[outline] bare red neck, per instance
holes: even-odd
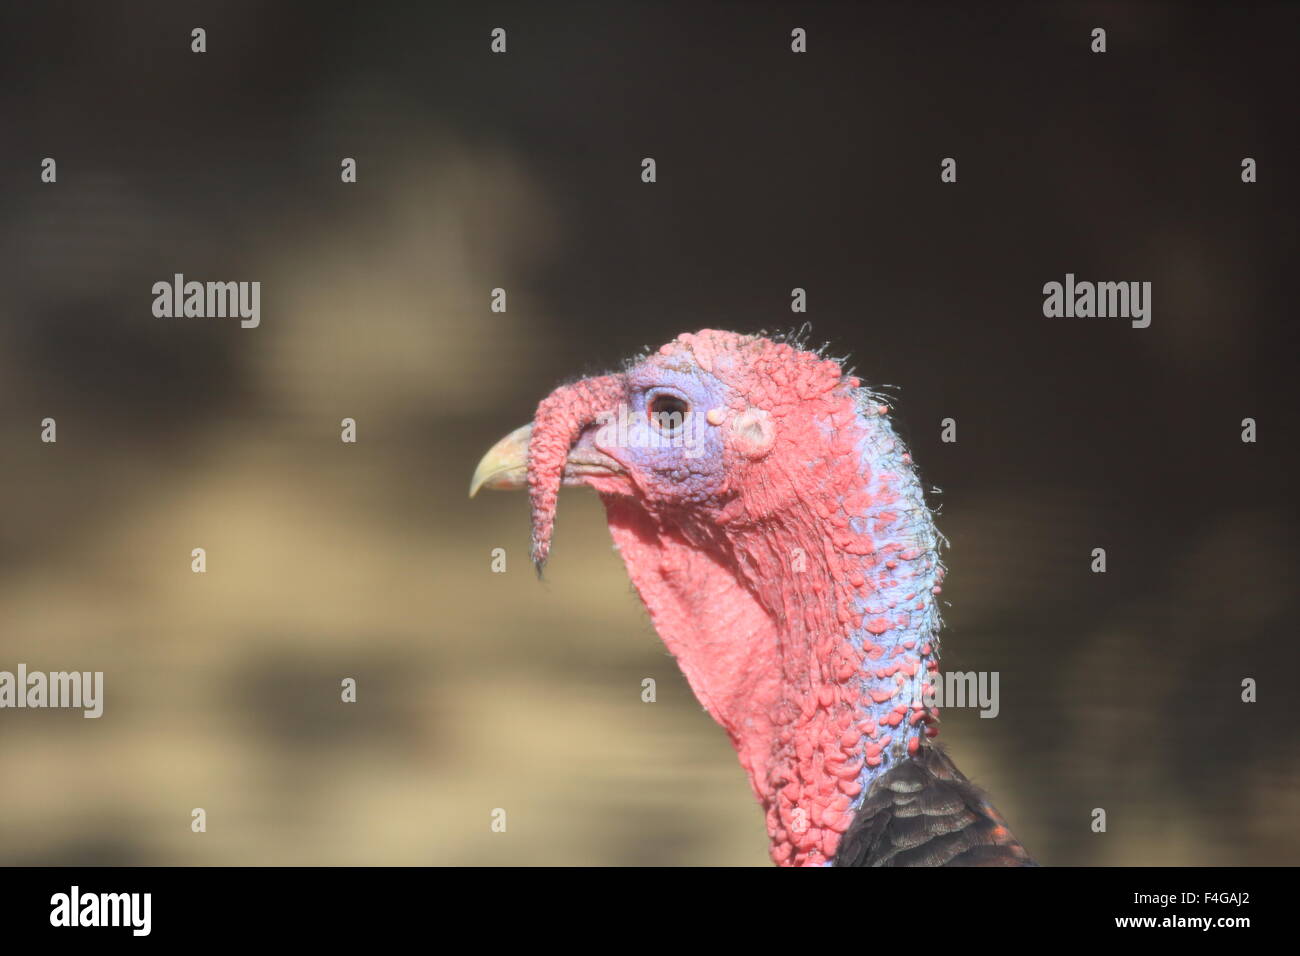
[[[844,392],[810,429],[798,430],[793,447],[763,464],[762,481],[750,481],[708,529],[650,513],[624,498],[606,498],[610,530],[657,628],[701,702],[730,735],[765,812],[775,862],[819,865],[830,861],[860,799],[873,780],[923,745],[931,715],[920,702],[923,684],[937,666],[939,618],[935,598],[943,571],[937,555],[938,538],[909,459],[880,406],[861,391]]]

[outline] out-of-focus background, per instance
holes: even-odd
[[[593,495],[566,492],[546,582],[529,567],[524,496],[464,497],[477,458],[557,384],[699,327],[788,329],[791,288],[806,287],[814,340],[830,340],[872,385],[888,385],[950,542],[945,666],[1001,672],[1001,716],[947,709],[943,738],[1044,864],[1284,864],[1300,860],[1294,473],[1295,8],[1125,4],[917,6],[159,3],[9,4],[0,18],[0,669],[105,671],[104,718],[67,711],[0,711],[0,862],[11,864],[765,864],[763,821],[725,736],[696,704],[631,591]],[[1041,286],[1069,272],[1082,279],[1152,281],[1153,324],[1043,318]],[[151,285],[180,271],[189,279],[262,282],[262,323],[153,317]],[[958,184],[939,183],[939,161],[957,158]],[[1257,158],[1259,183],[1240,182],[1242,157]],[[1259,703],[1240,702],[1242,678],[1259,680]],[[790,53],[792,28],[808,30],[808,54]],[[340,183],[342,157],[358,160],[358,183]],[[1239,441],[1242,418],[1258,419],[1259,442]],[[359,442],[339,441],[341,418],[357,419]],[[1095,26],[1108,29],[1108,53],[1088,51]],[[943,417],[958,420],[958,443],[939,442]],[[358,703],[340,702],[341,678],[358,680]],[[507,29],[507,54],[491,54],[489,31]],[[58,184],[38,181],[45,156],[57,159]],[[1089,572],[1092,548],[1107,549],[1107,574]],[[45,416],[57,419],[58,444],[38,440]],[[207,53],[189,52],[193,27],[207,29]],[[658,160],[658,183],[639,181],[645,156]],[[489,311],[492,288],[507,289],[508,312]],[[190,572],[192,548],[207,549],[207,573]],[[658,702],[641,702],[642,678],[658,680]],[[190,832],[192,808],[207,810],[207,833]],[[1093,808],[1107,809],[1108,833],[1090,831]],[[507,833],[490,832],[494,808],[508,811]],[[496,547],[507,549],[507,573],[490,571]]]

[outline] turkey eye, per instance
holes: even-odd
[[[647,414],[651,425],[664,434],[674,434],[682,428],[690,405],[684,400],[670,393],[659,393],[652,398],[647,405]]]

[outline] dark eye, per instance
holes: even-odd
[[[690,404],[676,395],[661,392],[654,395],[647,404],[647,415],[652,426],[663,434],[674,434],[682,429]]]

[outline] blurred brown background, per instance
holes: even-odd
[[[888,385],[950,542],[945,666],[1002,672],[1000,718],[947,710],[943,738],[1044,864],[1286,864],[1300,859],[1294,503],[1295,8],[1084,4],[967,6],[179,4],[12,4],[0,14],[0,492],[0,669],[104,670],[104,718],[66,711],[0,711],[0,863],[765,864],[763,821],[725,736],[698,707],[631,592],[593,495],[566,493],[546,583],[531,573],[523,496],[463,497],[477,457],[556,384],[697,327],[789,328],[789,289],[806,287],[814,339],[831,341],[872,385]],[[1042,318],[1042,284],[1065,276],[1154,283],[1153,324]],[[262,322],[153,318],[151,285],[177,271],[192,279],[262,281]],[[1091,27],[1107,27],[1110,52],[1088,53]],[[943,156],[958,158],[959,184],[938,183]],[[1242,677],[1260,680],[1259,704],[1239,702]],[[939,419],[957,418],[959,443],[939,443]],[[808,29],[809,54],[788,52],[792,27]],[[1240,183],[1241,157],[1258,159],[1260,183]],[[1109,573],[1089,573],[1091,548],[1107,548]],[[358,420],[358,445],[338,441],[343,416]],[[640,183],[641,157],[657,158],[659,183]],[[38,441],[42,417],[58,419],[58,444]],[[508,29],[508,54],[488,52],[494,26]],[[358,159],[359,182],[339,183],[343,156]],[[494,286],[508,289],[509,313],[488,311]],[[57,158],[58,184],[38,182],[44,156]],[[339,702],[342,677],[358,679],[358,703]],[[207,548],[208,573],[190,573],[191,548]],[[1258,444],[1238,440],[1245,416],[1259,420]],[[208,53],[189,52],[192,27],[208,30]],[[1107,808],[1108,833],[1089,831],[1091,808]],[[208,833],[190,833],[191,808],[206,808]],[[508,550],[508,573],[490,573],[492,548]],[[508,810],[508,833],[489,832],[495,807]],[[645,676],[658,680],[658,703],[639,700]]]

